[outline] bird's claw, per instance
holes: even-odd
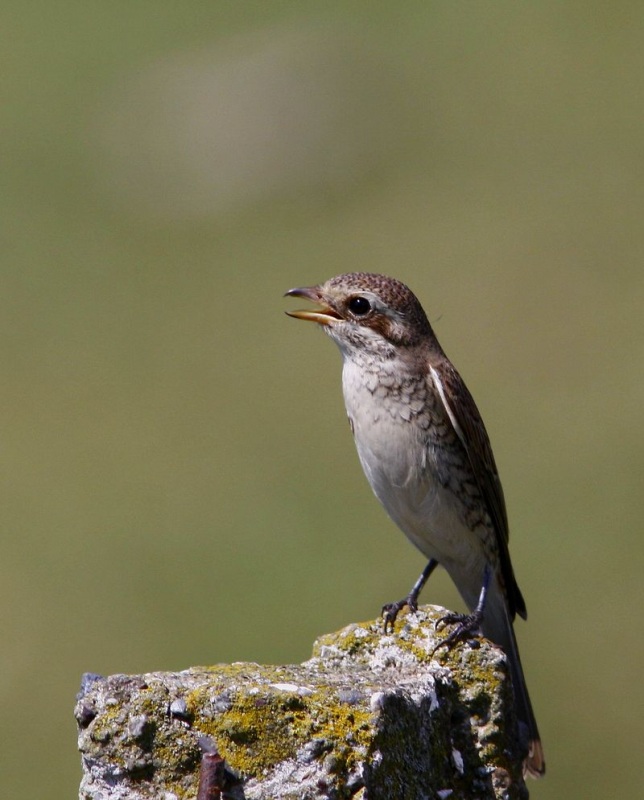
[[[483,616],[482,612],[477,609],[468,615],[453,613],[446,614],[435,621],[434,628],[436,631],[441,630],[444,626],[454,624],[456,625],[455,629],[435,646],[432,652],[432,657],[439,648],[444,646],[449,650],[458,642],[465,639],[470,636],[480,633],[480,626]]]
[[[416,598],[408,596],[398,601],[386,604],[381,608],[381,613],[384,623],[384,634],[393,633],[395,622],[401,610],[406,607],[413,613],[418,609]]]

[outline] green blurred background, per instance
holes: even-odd
[[[643,5],[639,3],[305,2],[7,2],[0,9],[2,93],[0,255],[2,539],[0,556],[2,796],[68,799],[76,795],[80,774],[72,710],[81,672],[142,672],[237,660],[284,663],[303,660],[317,635],[375,615],[382,604],[406,592],[424,563],[374,501],[357,461],[341,402],[339,354],[315,329],[284,317],[283,291],[355,269],[389,273],[411,284],[477,399],[492,438],[509,506],[515,568],[530,610],[530,623],[517,626],[550,774],[531,790],[534,798],[634,797],[641,791],[643,424]],[[445,574],[433,579],[423,600],[462,607]]]

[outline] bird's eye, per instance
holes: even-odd
[[[357,296],[349,299],[348,306],[349,310],[355,315],[360,316],[367,314],[371,309],[371,304],[364,296]]]

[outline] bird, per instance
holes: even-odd
[[[346,410],[361,465],[372,490],[392,520],[429,561],[407,598],[383,607],[386,631],[404,605],[415,611],[419,592],[438,564],[446,569],[469,610],[469,615],[447,614],[441,622],[458,624],[445,641],[450,647],[467,632],[477,630],[504,650],[509,666],[517,716],[527,752],[523,765],[524,774],[538,778],[545,773],[544,753],[525,679],[513,625],[516,615],[527,618],[526,606],[514,574],[508,547],[509,527],[503,491],[488,435],[472,395],[442,348],[417,297],[404,283],[387,276],[362,271],[338,275],[319,285],[291,289],[284,295],[314,302],[314,308],[287,311],[288,316],[317,323],[339,348],[342,358],[342,386]]]

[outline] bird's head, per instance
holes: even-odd
[[[406,285],[390,277],[368,273],[349,273],[337,276],[318,286],[291,289],[285,295],[304,298],[316,304],[317,308],[285,312],[290,316],[319,323],[328,335],[336,341],[344,355],[350,355],[357,352],[390,357],[401,348],[405,349],[414,347],[433,338],[431,327],[417,298]]]

